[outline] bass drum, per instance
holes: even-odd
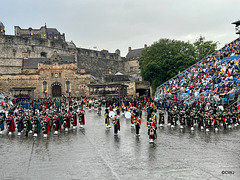
[[[115,116],[115,112],[114,111],[110,111],[109,113],[109,117],[112,118]]]
[[[125,117],[126,119],[130,119],[131,118],[131,114],[128,110],[126,113],[125,111]]]

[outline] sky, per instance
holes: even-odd
[[[65,33],[65,37],[67,41],[73,41],[77,47],[88,48],[93,49],[95,46],[100,51],[104,49],[114,53],[117,48],[121,51],[121,56],[126,56],[129,46],[133,49],[143,48],[145,44],[150,45],[163,38],[194,42],[200,35],[215,42],[219,42],[219,48],[239,37],[235,32],[235,27],[231,23],[240,19],[240,0],[2,0],[0,6],[0,21],[5,25],[6,34],[14,35],[14,26],[18,26],[24,29],[31,27],[34,29],[38,29],[46,23],[48,28],[57,28],[61,33]]]

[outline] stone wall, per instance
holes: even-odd
[[[15,31],[15,35],[18,36],[37,36],[44,39],[47,39],[46,32],[47,34],[46,29],[47,28],[42,27],[39,29],[34,29],[30,28],[26,29],[22,29],[18,26],[16,26],[14,27]]]
[[[120,54],[114,53],[108,53],[108,51],[98,51],[81,49],[80,52],[78,48],[78,54],[77,61],[79,70],[80,69],[85,69],[85,72],[90,74],[99,79],[100,82],[103,82],[105,76],[110,74],[114,75],[118,72],[124,72],[124,58],[120,58]]]
[[[0,36],[0,58],[23,58],[23,53],[27,53],[28,58],[42,58],[41,53],[44,52],[46,53],[46,57],[49,57],[56,51],[58,54],[67,56],[72,54],[71,53],[69,49],[67,43],[61,41],[55,40],[56,41],[47,40],[39,38],[33,38],[35,37],[30,38],[17,36],[6,35],[4,36]]]
[[[89,74],[81,75],[76,73],[77,69],[77,64],[55,64],[48,65],[46,64],[39,64],[38,71],[37,69],[38,74],[28,75],[19,74],[17,75],[0,75],[0,90],[7,93],[11,94],[11,89],[20,87],[23,88],[36,88],[34,91],[34,97],[46,97],[44,96],[51,97],[52,95],[52,84],[57,82],[61,84],[62,91],[62,95],[69,96],[69,92],[67,92],[66,82],[68,81],[70,82],[71,96],[89,96],[89,91],[87,86],[90,82],[91,75]],[[47,82],[47,94],[45,95],[43,91],[43,81]],[[56,74],[61,74],[58,77],[54,76]]]
[[[21,73],[22,63],[22,59],[18,58],[19,59],[15,58],[17,59],[0,58],[0,74],[9,74],[9,73],[13,74],[17,74]]]
[[[129,73],[129,72],[134,73],[140,73],[139,65],[139,61],[137,59],[135,60],[129,60],[125,62],[125,71]]]

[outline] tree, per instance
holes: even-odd
[[[217,47],[218,42],[209,41],[205,41],[205,37],[200,36],[199,39],[198,39],[193,43],[195,50],[196,56],[196,60],[200,61],[200,60],[204,58],[215,51]]]
[[[200,38],[193,43],[176,40],[165,39],[161,39],[149,47],[148,47],[143,50],[141,58],[139,60],[141,71],[143,78],[151,83],[151,86],[155,89],[161,84],[165,82],[176,75],[180,72],[184,70],[200,60],[204,57],[211,53],[215,50],[217,43],[210,41],[203,41],[206,39],[200,36]]]

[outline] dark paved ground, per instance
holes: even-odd
[[[240,127],[225,131],[222,129],[217,133],[211,131],[207,133],[199,130],[192,132],[188,129],[182,131],[178,128],[172,130],[167,125],[162,129],[158,129],[158,138],[153,145],[148,143],[148,139],[146,125],[146,117],[144,116],[143,122],[140,131],[141,136],[136,138],[134,128],[130,128],[130,121],[122,117],[121,120],[121,130],[118,137],[114,137],[113,132],[113,128],[107,130],[105,127],[103,116],[98,116],[95,111],[87,112],[86,125],[84,130],[79,129],[65,133],[62,131],[60,135],[56,137],[51,134],[47,139],[43,139],[41,135],[36,138],[23,136],[19,137],[15,135],[8,137],[5,133],[0,139],[0,152],[1,158],[0,175],[1,179],[124,179],[224,179],[240,179]],[[233,175],[222,174],[222,171],[234,171]]]

